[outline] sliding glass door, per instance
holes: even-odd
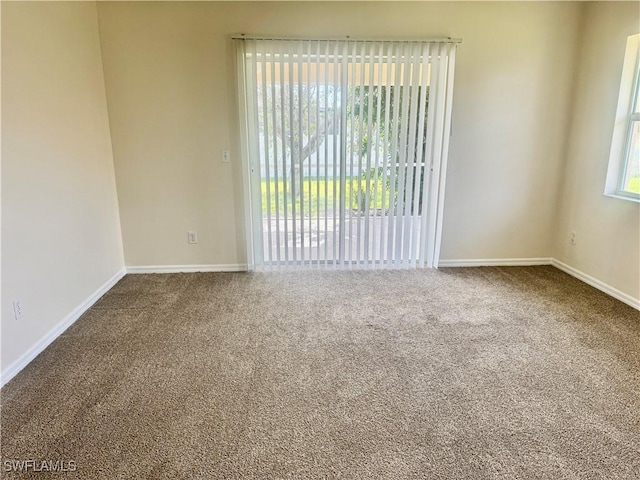
[[[250,253],[257,267],[280,268],[291,266],[361,268],[436,266],[449,130],[455,44],[450,42],[380,42],[337,40],[261,40],[244,38],[238,42],[241,80],[248,184]]]

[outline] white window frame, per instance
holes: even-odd
[[[640,121],[640,113],[634,111],[637,99],[640,82],[640,34],[628,36],[625,54],[612,140],[604,194],[607,196],[640,203],[640,194],[624,190],[624,185],[631,152],[631,142],[634,122]]]

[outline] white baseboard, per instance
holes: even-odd
[[[209,265],[170,265],[130,266],[126,267],[127,273],[132,274],[166,273],[181,273],[204,272],[236,272],[247,271],[247,265],[243,264],[211,264]]]
[[[39,341],[12,364],[0,375],[0,388],[8,382],[80,317],[87,310],[120,280],[127,273],[135,274],[148,273],[216,272],[230,272],[247,271],[247,266],[243,264],[219,264],[217,265],[171,265],[126,267],[117,273],[70,313]],[[640,311],[640,299],[635,298],[560,261],[552,258],[511,258],[509,259],[485,259],[443,260],[438,263],[440,267],[506,266],[518,266],[551,265],[619,300]]]
[[[440,260],[438,266],[443,268],[450,267],[469,267],[492,266],[522,266],[551,265],[592,286],[634,308],[640,311],[640,299],[635,298],[589,275],[554,258],[544,258],[518,258],[496,259],[472,259],[450,260]]]
[[[552,259],[552,265],[557,268],[611,296],[640,311],[640,299],[635,298],[589,275],[556,259]]]
[[[32,347],[28,350],[17,360],[10,365],[0,376],[0,387],[6,384],[39,354],[68,328],[86,311],[94,304],[122,278],[123,278],[127,271],[123,268],[95,291],[79,305],[65,317],[52,329]]]
[[[551,265],[553,258],[514,258],[492,259],[472,259],[450,260],[440,260],[438,263],[438,267],[469,267],[492,266],[524,266],[547,265]]]

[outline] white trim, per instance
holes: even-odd
[[[249,135],[245,78],[245,73],[246,65],[243,54],[244,42],[240,42],[236,45],[235,66],[234,70],[236,75],[237,95],[238,122],[240,137],[240,157],[242,176],[242,185],[245,233],[245,247],[247,262],[247,270],[255,270],[255,256],[253,225],[251,189],[251,172],[249,155],[250,155]]]
[[[15,361],[1,374],[0,387],[5,385],[57,338],[65,331],[84,313],[91,307],[126,274],[126,269],[123,268],[95,291],[86,299],[66,316],[52,329],[42,338],[19,358]]]
[[[440,260],[438,267],[442,268],[451,267],[470,267],[493,266],[524,266],[551,265],[560,270],[626,304],[640,311],[640,300],[613,287],[585,273],[554,258],[541,258],[518,258],[496,259],[472,259],[450,260]]]
[[[183,273],[206,272],[240,272],[247,271],[248,269],[246,264],[206,264],[204,265],[159,265],[137,266],[130,266],[126,267],[126,272],[129,274],[140,274],[163,273]]]
[[[454,267],[469,267],[492,266],[525,266],[548,265],[553,265],[553,259],[544,257],[535,257],[533,258],[515,258],[493,259],[471,259],[449,260],[441,260],[437,263],[439,268]]]
[[[604,194],[615,198],[634,201],[636,197],[632,192],[620,192],[622,180],[626,172],[629,149],[631,121],[635,105],[635,90],[640,77],[640,34],[628,36],[623,61],[617,106],[615,116],[605,185]]]
[[[640,299],[635,298],[589,275],[556,259],[552,259],[552,265],[557,268],[603,292],[640,311]]]
[[[627,192],[617,192],[615,193],[604,193],[604,196],[617,199],[629,201],[637,203],[640,203],[640,195],[635,195],[631,193]]]
[[[218,264],[216,265],[180,265],[136,266],[123,268],[71,312],[46,335],[5,370],[0,376],[0,387],[4,386],[91,307],[126,274],[197,272],[238,272],[247,270],[247,264]],[[481,259],[447,260],[441,260],[438,267],[442,267],[517,266],[551,265],[583,282],[640,311],[640,299],[635,298],[583,272],[556,259],[540,257],[538,258]]]

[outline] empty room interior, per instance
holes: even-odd
[[[79,1],[1,1],[1,473],[2,478],[100,478],[589,479],[640,479],[640,3],[635,1],[455,2],[421,1]]]

